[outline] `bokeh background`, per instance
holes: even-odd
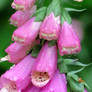
[[[79,11],[77,12],[71,11],[70,13],[71,17],[75,20],[77,20],[77,23],[81,23],[77,25],[79,25],[79,27],[77,27],[79,32],[78,33],[83,36],[81,41],[82,49],[82,51],[75,57],[78,58],[81,62],[86,63],[92,63],[92,0],[82,0],[84,1],[80,3],[76,2],[72,1],[74,0],[64,0],[64,5],[69,8],[73,8],[81,10],[81,9],[85,9],[84,11],[80,12]],[[15,10],[11,8],[11,4],[13,0],[0,0],[0,57],[2,57],[6,55],[5,51],[4,53],[5,48],[7,48],[10,43],[12,43],[11,39],[13,31],[17,28],[9,24],[9,19],[11,15],[15,12]],[[80,73],[79,74],[83,79],[84,80],[87,82],[90,88],[89,92],[92,92],[92,65],[88,66],[90,67],[85,68],[85,70],[84,70]],[[12,64],[11,64],[7,62],[2,62],[4,63],[0,63],[0,75],[6,71]],[[49,1],[51,1],[51,0],[39,0],[40,2],[40,6],[44,5],[48,5]],[[41,1],[44,3],[42,5]]]

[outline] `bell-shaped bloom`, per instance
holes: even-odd
[[[50,81],[54,74],[57,68],[57,47],[55,46],[50,47],[49,48],[48,43],[45,43],[38,55],[35,63],[32,71],[32,74],[31,78],[32,76],[32,81],[33,85],[37,86],[38,87],[43,87],[44,86]]]
[[[33,65],[35,61],[35,57],[34,59],[31,55],[26,56],[20,63],[19,63],[6,72],[1,76],[1,85],[3,86],[1,90],[1,92],[5,92],[5,91],[2,90],[8,90],[6,92],[21,92],[22,89],[24,89],[30,84],[31,80],[31,75],[30,77],[31,74]]]
[[[15,64],[17,63],[26,56],[32,47],[32,45],[26,46],[23,45],[19,43],[15,42],[11,44],[5,51],[8,55],[8,61],[12,63],[16,63]]]
[[[17,10],[21,10],[23,11],[30,10],[31,9],[35,2],[35,0],[14,0],[11,6],[13,6],[11,7]]]
[[[40,92],[67,92],[67,83],[65,74],[60,74],[58,70],[55,74],[55,77],[54,75],[52,79],[45,87],[44,86]]]
[[[40,38],[42,38],[46,40],[57,40],[58,38],[58,37],[60,30],[60,17],[59,16],[57,17],[54,16],[54,13],[52,13],[48,16],[46,16],[46,17],[42,24],[40,28],[40,34],[39,32]]]
[[[40,92],[40,88],[38,88],[32,85],[29,85],[26,89],[21,92]]]
[[[36,10],[36,6],[34,6],[31,8],[32,9],[24,12],[22,11],[17,11],[11,16],[10,20],[10,24],[14,24],[13,25],[18,27],[22,25],[30,19],[30,15],[31,17],[32,15],[35,11]]]
[[[23,45],[27,45],[32,44],[38,35],[41,23],[42,22],[35,22],[35,18],[33,18],[28,21],[23,25],[14,31],[12,38],[13,41],[19,42],[23,44]]]
[[[74,54],[80,52],[81,48],[80,43],[80,41],[77,35],[74,31],[71,25],[66,22],[64,22],[63,26],[62,24],[62,28],[58,41],[58,45],[59,51],[62,57],[64,54]]]

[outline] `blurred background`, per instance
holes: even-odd
[[[91,63],[92,61],[92,0],[83,0],[83,2],[76,2],[72,0],[64,0],[64,5],[68,8],[73,8],[81,10],[81,9],[85,9],[84,11],[80,12],[79,11],[77,12],[71,11],[70,14],[73,20],[73,25],[75,26],[73,26],[76,30],[76,31],[80,37],[81,40],[82,50],[76,57],[82,62],[85,63]],[[4,53],[5,48],[7,48],[10,43],[12,43],[11,38],[13,31],[17,28],[9,24],[9,19],[11,15],[15,12],[15,10],[11,8],[11,4],[13,0],[0,0],[0,57],[2,57],[6,55],[5,51]],[[84,80],[86,81],[91,89],[90,88],[89,92],[92,92],[92,65],[88,67],[83,71],[79,74],[83,79]],[[11,64],[7,62],[2,62],[4,63],[0,63],[0,74],[4,73],[12,64]],[[43,0],[44,4],[44,5],[48,5],[48,2],[51,0]],[[38,0],[40,1],[42,0]]]

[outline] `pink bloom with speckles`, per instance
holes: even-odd
[[[46,17],[42,24],[40,28],[40,35],[39,33],[40,37],[41,38],[42,38],[46,40],[57,40],[58,38],[59,33],[60,29],[60,17],[59,16],[57,17],[54,16],[54,13],[52,13],[48,16],[46,16]]]
[[[2,86],[2,90],[7,90],[7,91],[8,92],[15,92],[19,91],[19,92],[23,89],[24,89],[28,86],[31,81],[31,75],[30,77],[32,69],[32,68],[35,61],[35,57],[34,59],[31,55],[26,56],[20,63],[19,63],[6,72],[1,76],[1,83],[3,87]],[[6,91],[1,91],[2,92],[6,92]]]
[[[57,47],[55,46],[50,47],[49,48],[48,43],[45,43],[40,52],[37,58],[34,66],[32,72],[32,81],[33,85],[37,86],[38,87],[42,87],[46,85],[52,78],[57,68]]]
[[[29,10],[31,9],[35,2],[35,0],[14,0],[12,4],[12,8],[17,9],[15,10],[20,10],[24,11]]]
[[[36,6],[34,6],[31,8],[32,9],[24,12],[22,11],[17,11],[11,16],[10,20],[10,24],[14,24],[13,25],[18,27],[22,25],[29,20],[32,15],[35,11],[36,10]]]
[[[55,77],[54,75],[52,79],[45,87],[44,86],[40,92],[67,92],[67,83],[65,74],[60,74],[58,70],[55,75]]]
[[[64,54],[74,54],[80,52],[81,48],[80,43],[80,41],[77,35],[74,31],[74,30],[71,25],[66,22],[65,21],[63,25],[62,26],[62,27],[59,39],[58,40],[58,45],[59,51],[62,57]]]
[[[12,38],[12,40],[23,44],[23,45],[27,45],[32,44],[38,35],[41,23],[42,22],[35,22],[35,18],[33,18],[28,21],[23,25],[14,31]]]

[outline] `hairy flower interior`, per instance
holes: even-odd
[[[44,86],[48,83],[50,79],[48,73],[46,72],[34,72],[32,76],[32,82],[35,86],[39,87],[43,87]]]
[[[53,37],[54,36],[55,38],[56,34],[48,34],[42,33],[42,37],[43,36]]]
[[[72,53],[71,52],[76,50],[77,48],[78,50],[78,46],[74,47],[66,47],[62,49],[62,52],[67,51],[68,53]]]
[[[0,59],[0,63],[1,62],[5,61],[10,60],[10,56],[8,55]]]
[[[16,10],[20,10],[24,11],[24,6],[22,5],[15,4],[13,1],[12,6],[12,7],[16,9]]]
[[[24,42],[24,39],[16,37],[17,36],[13,36],[14,41],[19,42]]]
[[[16,86],[16,84],[15,83],[11,83],[9,84],[4,86],[0,91],[1,92],[18,92]]]
[[[17,26],[18,22],[14,20],[10,19],[10,24],[12,24],[16,26]]]

